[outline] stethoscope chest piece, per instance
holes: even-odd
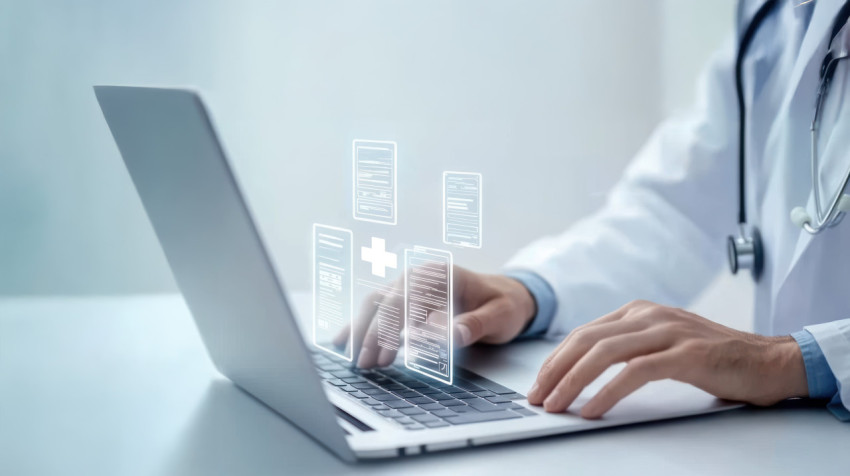
[[[746,230],[742,229],[737,237],[729,236],[727,240],[727,251],[730,268],[732,274],[736,274],[740,269],[750,269],[753,279],[757,282],[762,274],[764,263],[764,254],[763,245],[760,233],[757,227],[751,226]]]

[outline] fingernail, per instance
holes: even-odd
[[[471,333],[468,327],[462,324],[455,325],[455,330],[459,337],[459,345],[464,346],[468,345],[471,337]]]
[[[357,366],[361,368],[370,367],[373,365],[371,363],[374,359],[374,357],[372,349],[366,348],[362,348],[358,359]]]
[[[544,400],[543,404],[544,408],[547,412],[560,411],[560,392],[556,389]]]
[[[528,392],[528,398],[529,400],[534,399],[536,400],[538,396],[537,395],[538,389],[539,391],[539,385],[536,381]]]

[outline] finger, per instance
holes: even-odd
[[[454,334],[455,344],[459,347],[464,347],[472,344],[489,335],[498,331],[498,326],[505,321],[510,308],[504,300],[500,299],[496,299],[488,301],[480,307],[471,311],[462,313],[454,318]]]
[[[603,339],[591,347],[561,379],[543,403],[546,412],[563,412],[572,404],[586,386],[595,380],[607,369],[613,364],[626,361],[640,356],[652,354],[668,348],[674,343],[674,337],[668,332],[660,332],[654,329],[648,329],[638,332],[618,335]]]
[[[378,306],[383,297],[379,292],[373,292],[366,297],[362,303],[358,314],[351,326],[346,326],[339,334],[335,340],[343,340],[347,341],[351,339],[353,349],[351,351],[354,359],[356,359],[369,326],[375,318]]]
[[[679,366],[683,365],[682,360],[676,351],[669,349],[665,351],[632,359],[629,364],[596,394],[581,410],[581,416],[590,419],[599,418],[608,411],[618,402],[649,382],[673,377],[676,373]]]
[[[402,325],[403,303],[403,295],[399,296],[393,289],[382,295],[378,294],[380,299],[375,305],[375,310],[370,317],[364,319],[369,326],[362,325],[366,328],[356,347],[360,350],[357,359],[357,366],[363,368],[371,368],[388,359],[391,363],[395,356],[399,345],[398,341]],[[395,334],[395,342],[382,342],[382,339],[392,339]],[[388,351],[381,357],[383,349]]]
[[[371,320],[369,328],[364,337],[357,360],[357,367],[362,368],[371,368],[378,364],[377,363],[381,348],[378,341],[379,331],[379,319],[376,318]]]
[[[595,345],[599,340],[616,335],[630,333],[642,330],[646,326],[642,322],[630,320],[618,320],[575,330],[568,338],[569,340],[546,360],[540,370],[536,380],[528,394],[528,402],[535,405],[540,405],[552,391],[563,377],[583,355]]]
[[[589,328],[608,323],[614,322],[620,320],[628,312],[631,307],[629,303],[617,309],[590,322],[574,328],[570,333],[555,349],[547,358],[542,365],[545,366],[570,342],[575,335],[580,333]]]

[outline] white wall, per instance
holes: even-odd
[[[194,85],[202,91],[287,283],[305,289],[309,281],[310,225],[315,221],[352,227],[356,233],[385,235],[389,243],[440,243],[439,173],[447,168],[482,172],[486,180],[485,245],[481,251],[457,251],[456,263],[493,271],[519,246],[542,233],[554,233],[595,208],[661,116],[688,104],[696,71],[731,25],[732,1],[604,0],[512,2],[505,0],[263,2],[155,1],[140,3],[87,0],[65,2],[0,0],[0,247],[0,293],[116,293],[173,290],[173,281],[91,92],[92,83]],[[355,137],[398,140],[400,169],[399,225],[392,229],[364,226],[350,219],[350,143]]]

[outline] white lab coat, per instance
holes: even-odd
[[[697,103],[688,116],[671,119],[660,125],[634,160],[600,211],[576,224],[562,235],[541,239],[520,252],[506,267],[534,271],[548,281],[557,296],[558,310],[548,332],[556,336],[638,298],[675,306],[686,306],[726,265],[725,237],[736,233],[738,116],[734,68],[739,33],[714,56],[701,77]],[[825,53],[833,21],[843,2],[839,0],[816,0],[813,6],[795,8],[791,0],[784,0],[763,23],[750,47],[743,69],[747,110],[747,208],[749,221],[760,228],[765,246],[765,267],[755,295],[755,331],[767,335],[789,334],[806,327],[814,336],[839,382],[842,404],[850,410],[850,219],[814,237],[792,224],[788,211],[805,203],[810,213],[814,210],[810,180],[810,127],[820,65]],[[824,127],[834,131],[821,141],[822,195],[832,194],[850,164],[850,77],[835,77],[829,100],[843,107],[829,109]],[[749,2],[742,7],[740,23],[747,22],[761,2]]]

